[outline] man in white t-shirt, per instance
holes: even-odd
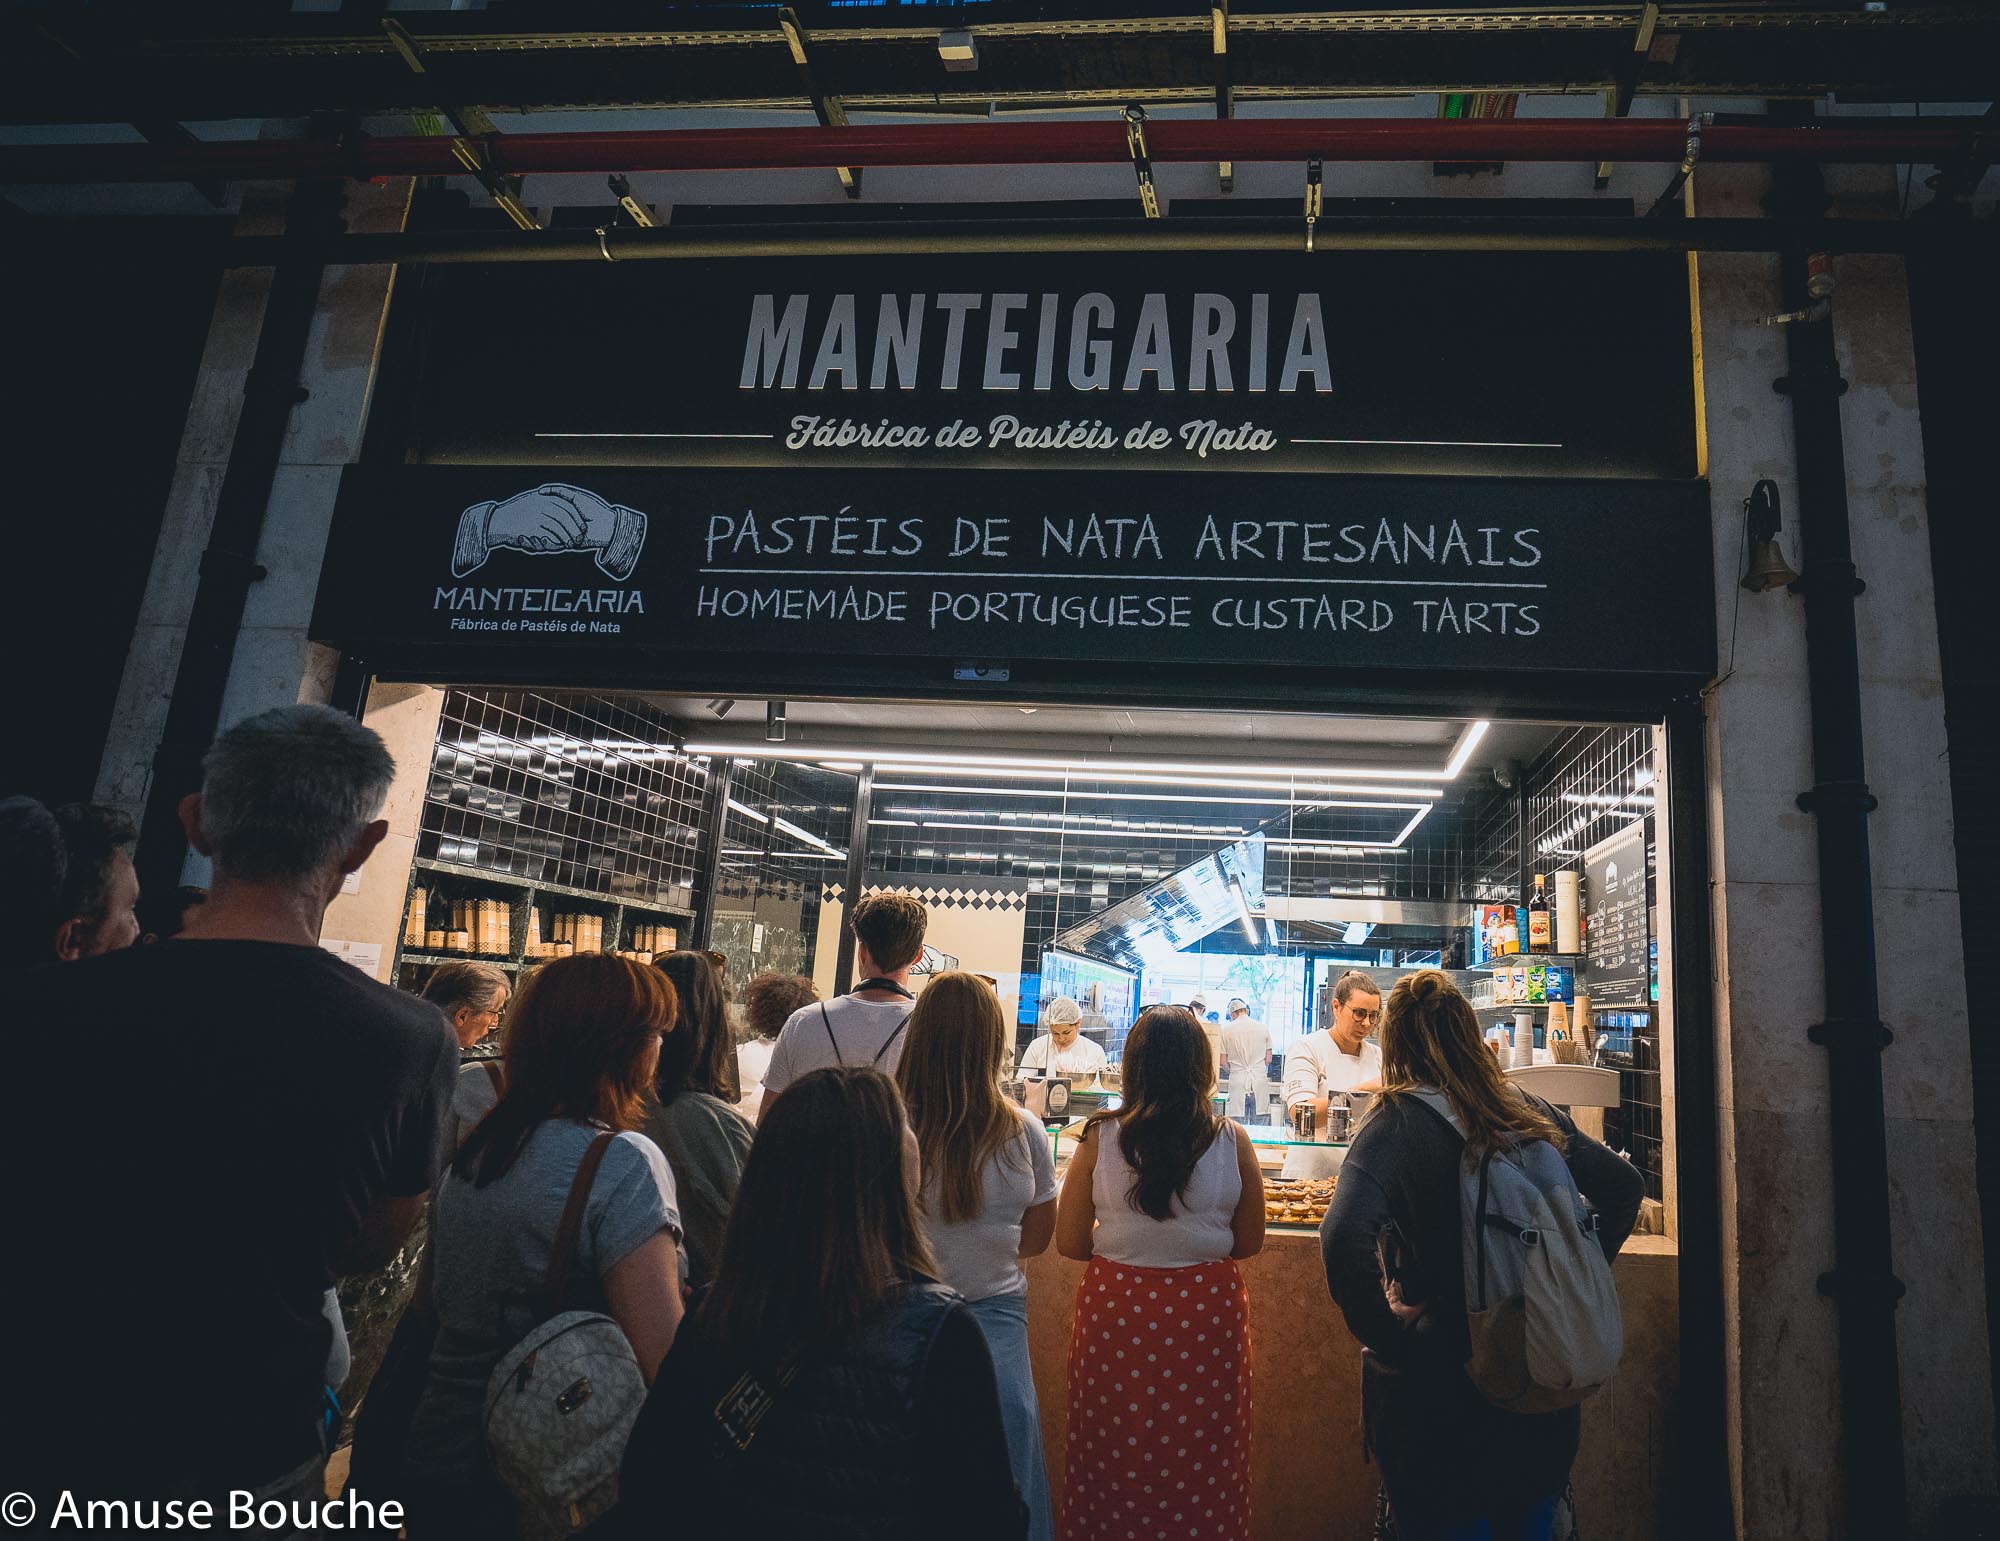
[[[907,894],[883,893],[867,897],[855,906],[852,922],[861,982],[848,994],[800,1009],[785,1022],[763,1076],[765,1090],[759,1117],[790,1084],[812,1070],[838,1065],[870,1066],[893,1078],[904,1042],[904,1024],[915,997],[908,984],[910,971],[922,954],[928,912],[922,902]]]
[[[1256,1117],[1264,1084],[1267,1080],[1272,1055],[1269,1030],[1263,1022],[1252,1015],[1246,1002],[1240,998],[1231,998],[1227,1005],[1228,1017],[1221,1030],[1221,1072],[1230,1080],[1232,1093],[1241,1091],[1244,1116]]]
[[[1066,1076],[1085,1081],[1097,1076],[1107,1065],[1107,1055],[1101,1045],[1081,1036],[1081,1009],[1078,1002],[1066,996],[1052,998],[1042,1013],[1042,1023],[1049,1031],[1034,1039],[1023,1053],[1019,1068],[1023,1073],[1036,1072],[1049,1076]]]
[[[1286,1056],[1283,1093],[1287,1111],[1303,1103],[1313,1105],[1316,1127],[1325,1129],[1329,1093],[1379,1088],[1381,1071],[1380,1049],[1367,1038],[1381,1023],[1381,992],[1372,977],[1357,970],[1348,970],[1334,986],[1334,1012],[1332,1024],[1297,1041]]]

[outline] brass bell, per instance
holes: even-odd
[[[1743,588],[1753,592],[1762,592],[1787,587],[1799,580],[1799,574],[1789,566],[1775,537],[1757,541],[1752,551],[1748,571],[1741,581]]]
[[[1748,570],[1740,582],[1743,588],[1752,592],[1766,592],[1798,583],[1800,576],[1788,563],[1776,538],[1781,525],[1777,487],[1771,480],[1760,480],[1744,503],[1749,557]]]

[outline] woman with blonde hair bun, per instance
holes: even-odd
[[[1566,1114],[1510,1083],[1483,1043],[1474,1009],[1442,971],[1426,970],[1397,981],[1388,998],[1380,1027],[1383,1092],[1349,1148],[1320,1237],[1330,1290],[1363,1351],[1363,1418],[1401,1541],[1435,1541],[1475,1535],[1498,1541],[1547,1541],[1578,1443],[1579,1409],[1532,1415],[1504,1411],[1483,1398],[1465,1371],[1470,1353],[1462,1255],[1460,1175],[1482,1149],[1544,1139],[1562,1151],[1579,1190],[1598,1212],[1600,1241],[1610,1259],[1629,1235],[1645,1191],[1642,1177],[1627,1162],[1576,1128]],[[1456,1114],[1464,1135],[1416,1093],[1441,1093]]]
[[[1049,1541],[1052,1531],[1038,1402],[1028,1350],[1026,1278],[1019,1263],[1046,1250],[1054,1232],[1057,1189],[1049,1140],[1037,1120],[1001,1093],[1010,1034],[994,989],[976,974],[952,970],[932,977],[911,1012],[897,1076],[918,1146],[922,1173],[921,1204],[940,1279],[963,1294],[993,1357],[1011,1464],[1030,1515],[1029,1541]]]

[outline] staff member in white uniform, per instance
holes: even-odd
[[[1317,1128],[1325,1129],[1329,1093],[1377,1088],[1380,1084],[1381,1056],[1379,1048],[1367,1038],[1381,1022],[1381,993],[1374,979],[1359,970],[1347,970],[1334,985],[1335,1012],[1330,1028],[1316,1031],[1293,1044],[1285,1059],[1283,1091],[1287,1111],[1301,1104],[1312,1104]]]
[[[1019,1067],[1022,1072],[1036,1071],[1051,1076],[1066,1076],[1081,1080],[1093,1079],[1106,1067],[1107,1057],[1104,1048],[1080,1035],[1081,1010],[1076,1000],[1059,995],[1049,1002],[1041,1015],[1048,1032],[1034,1039],[1023,1053]]]
[[[1231,998],[1227,1005],[1228,1019],[1221,1029],[1222,1071],[1229,1081],[1233,1101],[1241,1097],[1243,1117],[1255,1117],[1264,1098],[1272,1052],[1269,1031],[1265,1024],[1251,1014],[1247,1003],[1242,998]]]

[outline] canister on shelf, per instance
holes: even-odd
[[[1555,926],[1556,950],[1559,954],[1573,955],[1581,952],[1580,873],[1573,871],[1558,871],[1555,876],[1556,904]]]

